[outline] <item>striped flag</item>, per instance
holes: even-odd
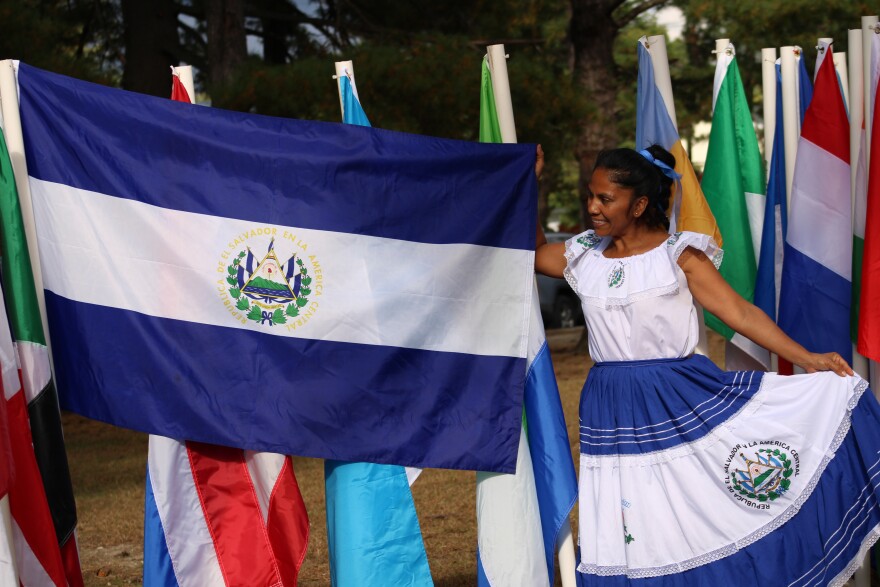
[[[47,302],[56,364],[63,406],[87,416],[160,435],[248,449],[350,461],[504,472],[515,471],[526,370],[527,313],[537,206],[533,148],[520,145],[482,145],[346,125],[281,119],[190,106],[77,81],[20,64],[18,74],[22,121]],[[482,271],[463,273],[463,268],[476,265]]]
[[[49,366],[49,357],[40,316],[21,210],[9,155],[4,138],[0,133],[0,277],[6,314],[0,318],[9,328],[15,348],[6,347],[3,352],[4,390],[15,476],[9,492],[9,503],[13,520],[13,540],[16,544],[18,572],[23,585],[83,585],[75,537],[76,511],[61,431],[60,413]],[[7,374],[12,366],[16,369],[20,384]]]
[[[852,216],[850,196],[849,123],[829,49],[817,75],[813,98],[805,116],[798,147],[783,265],[779,325],[792,338],[813,352],[836,351],[851,363],[852,352],[849,323],[850,318],[852,258]]]
[[[870,157],[867,186],[865,192],[866,207],[865,222],[863,226],[864,248],[861,270],[861,286],[858,319],[858,352],[874,361],[880,361],[880,278],[880,116],[879,112],[880,96],[880,35],[871,34],[872,41],[871,62],[871,79],[864,82],[871,84],[871,105],[865,104],[865,113],[872,113]],[[862,181],[864,182],[865,160],[861,155],[859,162]],[[863,142],[862,155],[866,151]],[[859,210],[859,201],[857,200],[857,213]],[[857,215],[857,226],[860,219]]]
[[[648,40],[644,37],[638,42],[639,70],[637,97],[637,112],[636,145],[637,149],[643,149],[655,144],[662,146],[674,156],[676,161],[675,171],[682,176],[681,181],[682,189],[680,214],[676,224],[676,230],[697,232],[709,235],[721,246],[723,237],[711,209],[705,198],[690,161],[655,81],[654,67],[644,43]]]
[[[144,526],[144,584],[149,585],[176,586],[199,586],[296,585],[298,572],[306,553],[309,531],[308,516],[297,484],[291,457],[272,453],[257,453],[229,447],[182,441],[151,435],[148,455]],[[178,76],[173,75],[172,100],[192,103]]]
[[[433,585],[430,570],[409,482],[410,478],[414,481],[420,470],[415,468],[410,476],[404,466],[367,463],[351,463],[325,460],[325,489],[328,544],[332,584],[337,587],[386,584],[405,586]],[[371,125],[360,103],[354,82],[347,71],[339,79],[343,110],[343,123],[370,127]]]
[[[533,286],[528,345],[528,376],[526,381],[523,422],[524,432],[520,437],[516,473],[512,475],[477,473],[478,585],[497,587],[522,585],[529,586],[554,585],[554,562],[557,540],[577,497],[577,483],[557,384],[541,318],[537,293]],[[480,125],[480,141],[499,143],[501,139],[488,62],[484,59],[482,69]]]
[[[777,312],[783,257],[783,246],[787,229],[787,214],[783,116],[780,64],[776,64],[776,125],[772,147],[772,151],[761,237],[761,246],[758,261],[755,285],[754,304],[760,308],[775,322],[777,317]]]
[[[705,171],[701,184],[706,198],[724,236],[726,258],[719,271],[731,287],[748,302],[754,301],[758,257],[760,252],[763,218],[766,201],[763,162],[735,56],[734,46],[730,44],[726,51],[718,55],[714,87],[713,114]],[[747,362],[752,368],[767,368],[769,364],[769,352],[747,338],[736,333],[715,316],[707,312],[705,318],[706,324],[722,335],[743,353],[729,352],[726,356],[728,368],[742,369]]]

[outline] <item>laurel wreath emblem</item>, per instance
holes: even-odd
[[[276,308],[269,317],[265,316],[263,310],[244,296],[238,286],[238,282],[236,278],[239,266],[246,255],[246,251],[241,251],[227,267],[227,275],[226,280],[229,285],[228,292],[237,301],[235,305],[237,309],[245,313],[247,319],[259,323],[269,320],[270,324],[285,324],[288,318],[296,318],[300,313],[300,309],[306,306],[309,301],[308,297],[312,292],[310,287],[312,280],[301,258],[297,258],[296,262],[301,278],[299,296],[294,300],[286,304],[284,308]]]
[[[730,476],[731,483],[734,489],[742,495],[751,499],[756,499],[761,502],[772,501],[777,499],[791,487],[791,477],[794,472],[791,460],[788,454],[778,449],[763,448],[756,452],[772,455],[783,464],[783,469],[782,478],[777,487],[770,491],[765,493],[758,493],[750,492],[741,485],[734,475]]]

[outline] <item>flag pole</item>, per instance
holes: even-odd
[[[726,52],[730,43],[730,38],[723,38],[721,39],[716,39],[715,44],[715,49],[713,52],[716,56],[716,63],[722,59],[721,55]],[[713,85],[713,93],[712,110],[714,114],[715,103],[720,87],[719,72],[716,66],[716,74]]]
[[[674,103],[668,60],[668,55],[664,35],[647,36],[648,47],[655,75],[655,83],[663,99],[668,113],[677,132],[678,126]]]
[[[12,60],[2,60],[0,64],[0,105],[2,109],[3,131],[12,165],[15,182],[18,193],[27,244],[43,331],[47,345],[50,365],[53,365],[45,301],[40,259],[37,241],[31,194],[29,189],[28,176],[19,108],[16,74],[16,63]]]
[[[188,95],[191,103],[195,104],[195,98],[194,85],[192,71],[192,66],[184,65],[172,67],[174,75],[177,75]]]
[[[833,58],[834,66],[840,82],[845,104],[848,110],[850,109],[850,98],[848,78],[847,56],[847,52],[842,52],[838,53],[834,53]]]
[[[344,116],[344,107],[341,89],[339,80],[344,76],[349,75],[354,76],[353,71],[353,62],[350,60],[346,61],[339,61],[335,62],[335,74],[333,77],[337,82],[337,88],[340,105],[341,116]]]
[[[866,145],[866,162],[870,162],[871,142],[873,117],[871,89],[872,71],[871,54],[872,56],[872,39],[874,34],[876,34],[875,27],[878,23],[878,15],[862,17],[862,49],[864,112],[864,124],[867,138]],[[870,165],[866,165],[867,180],[869,176],[869,169]]]
[[[487,46],[489,66],[492,73],[492,83],[497,115],[503,143],[516,143],[517,139],[512,104],[506,60],[507,56],[503,44]]]
[[[487,46],[488,61],[491,72],[492,83],[496,112],[503,143],[516,143],[517,141],[510,88],[506,61],[507,57],[503,44]],[[560,573],[560,577],[563,587],[576,587],[576,561],[574,543],[570,522],[566,521],[562,524],[556,544]]]
[[[823,37],[819,37],[816,46],[817,53],[817,57],[814,72],[813,82],[814,84],[820,67],[827,53],[828,48],[833,44],[833,38]]]
[[[851,181],[851,197],[853,205],[852,211],[855,235],[855,225],[858,221],[856,204],[857,196],[857,164],[861,147],[860,137],[864,113],[863,70],[862,63],[862,29],[849,29],[848,34],[848,47],[851,48],[847,62],[848,82],[846,86],[848,90],[848,106],[850,125]],[[867,358],[857,352],[857,345],[853,343],[853,369],[865,378],[869,378],[869,363]]]
[[[776,83],[775,62],[777,58],[777,48],[762,48],[762,59],[763,127],[765,168],[768,179],[770,170],[776,120],[776,100],[782,98],[776,96]]]
[[[790,215],[791,196],[798,142],[800,131],[797,91],[798,76],[797,59],[800,49],[794,46],[783,46],[780,50],[782,85],[784,144],[786,180],[786,189],[787,209]]]

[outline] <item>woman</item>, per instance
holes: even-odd
[[[590,337],[590,353],[596,363],[588,376],[580,403],[580,563],[577,577],[582,585],[835,585],[844,583],[880,532],[880,406],[838,353],[813,354],[786,336],[762,311],[739,297],[717,272],[723,254],[710,236],[687,232],[669,235],[666,214],[674,177],[674,157],[656,145],[643,152],[621,149],[600,153],[589,184],[588,209],[594,228],[564,243],[548,244],[539,230],[535,269],[550,276],[565,277],[581,299]],[[698,321],[693,299],[739,333],[806,370],[831,372],[789,377],[759,372],[725,372],[694,352],[698,339]],[[539,148],[538,172],[544,160]]]

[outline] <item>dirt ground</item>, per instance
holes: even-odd
[[[72,414],[64,414],[64,428],[79,516],[78,535],[81,560],[86,587],[130,585],[142,583],[144,486],[147,448],[147,435],[88,420]],[[425,470],[412,488],[434,582],[439,587],[471,586],[476,584],[476,538],[475,473],[444,470]],[[323,461],[316,459],[294,458],[294,466],[311,522],[310,543],[299,581],[302,586],[325,586],[330,585],[325,524]],[[573,456],[577,458],[577,410],[580,391],[591,363],[585,351],[577,348],[582,329],[548,331],[548,338],[561,395]],[[718,337],[712,337],[710,354],[716,362],[723,363],[723,341]],[[576,533],[575,514],[571,519]]]

